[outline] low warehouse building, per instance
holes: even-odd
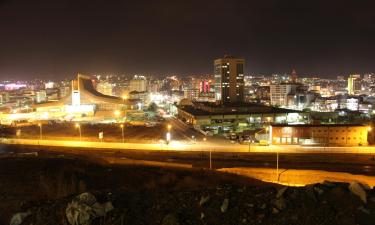
[[[272,125],[270,131],[272,144],[280,145],[285,144],[285,145],[292,144],[320,145],[337,146],[361,146],[369,144],[367,139],[368,135],[369,127],[364,125],[346,124],[322,124],[320,125]]]

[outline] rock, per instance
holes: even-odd
[[[281,211],[279,209],[275,208],[273,208],[272,211],[273,214],[277,214]]]
[[[321,184],[328,187],[334,187],[335,185],[335,183],[329,181],[325,181]]]
[[[179,222],[177,216],[174,214],[169,214],[165,216],[162,221],[162,225],[179,225]]]
[[[78,200],[88,205],[92,205],[97,202],[97,201],[94,195],[90,194],[92,193],[84,192],[86,193],[83,193],[77,196]]]
[[[91,207],[94,212],[94,213],[96,217],[100,217],[105,216],[106,213],[103,205],[99,203],[95,202],[97,203],[94,203]]]
[[[27,217],[31,215],[31,212],[29,211],[25,212],[20,212],[13,215],[10,221],[10,225],[18,225],[22,224],[23,220]]]
[[[200,200],[199,205],[202,206],[207,202],[209,201],[210,197],[209,195],[203,196],[205,195],[203,195]]]
[[[111,202],[107,202],[103,204],[97,203],[95,196],[89,193],[82,193],[76,197],[67,205],[66,210],[66,216],[69,224],[74,225],[85,225],[90,224],[92,220],[96,218],[105,216],[107,212],[113,210],[113,206]]]
[[[306,186],[305,193],[306,191],[306,194],[308,197],[316,202],[317,200],[315,193],[314,186]]]
[[[257,217],[258,221],[260,221],[264,219],[265,218],[265,214],[258,214]]]
[[[114,208],[112,204],[112,202],[106,202],[103,204],[104,210],[106,213],[107,213],[113,210]]]
[[[315,186],[314,188],[315,192],[316,192],[320,195],[322,195],[324,192],[324,190],[320,188]]]
[[[276,208],[280,210],[284,209],[286,207],[286,203],[284,199],[285,198],[279,198],[281,199],[276,199],[273,203]]]
[[[205,216],[206,215],[202,212],[201,211],[200,217],[201,221]]]
[[[362,206],[361,206],[357,209],[359,210],[363,212],[363,213],[370,214],[370,211]]]
[[[266,208],[266,204],[264,202],[260,207],[261,209],[265,209]]]
[[[229,199],[226,198],[226,200],[225,198],[221,206],[221,212],[224,213],[227,211],[229,204]]]
[[[249,203],[245,205],[249,206],[247,207],[253,208],[254,206],[254,204],[250,203]]]
[[[282,197],[285,192],[288,188],[289,187],[284,187],[280,189],[279,189],[276,196],[278,198]]]
[[[349,186],[349,190],[354,194],[358,196],[364,203],[367,203],[367,197],[366,192],[364,188],[360,183],[356,182],[351,182]]]

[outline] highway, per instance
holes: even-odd
[[[209,164],[209,152],[211,152],[214,169],[232,167],[265,168],[275,168],[278,153],[280,168],[287,169],[300,169],[334,171],[370,175],[375,175],[375,147],[329,147],[285,146],[250,146],[231,142],[223,138],[207,137],[207,141],[203,141],[203,135],[175,119],[169,119],[159,126],[145,129],[141,127],[135,127],[127,128],[126,143],[120,143],[118,127],[113,130],[113,125],[109,126],[108,133],[112,129],[113,135],[118,135],[113,139],[105,139],[102,143],[97,139],[84,139],[78,142],[77,138],[63,137],[52,140],[53,136],[48,136],[48,128],[43,140],[38,139],[37,133],[32,139],[14,138],[1,138],[2,148],[6,152],[11,152],[16,150],[54,152],[61,154],[67,153],[100,158],[146,160],[154,162],[169,162],[187,164],[197,168],[207,168]],[[166,124],[171,124],[172,142],[168,144],[161,142],[167,130]],[[83,128],[84,135],[90,131]],[[196,136],[195,141],[190,137]],[[96,130],[90,133],[95,134]],[[76,131],[72,127],[72,132]]]
[[[196,144],[197,148],[195,151],[187,150],[176,150],[160,149],[160,145],[154,144],[155,148],[151,150],[142,149],[142,150],[129,148],[125,149],[104,148],[100,148],[100,143],[96,143],[96,148],[88,148],[72,146],[64,146],[32,145],[4,145],[0,148],[5,152],[14,152],[18,151],[31,152],[53,152],[59,154],[74,154],[91,157],[102,158],[125,159],[144,160],[156,162],[169,162],[187,164],[197,168],[208,168],[209,164],[209,152],[206,151],[210,148],[209,143],[205,143],[207,146]],[[279,153],[279,167],[285,169],[298,169],[319,170],[343,172],[347,172],[356,174],[375,175],[375,155],[362,152],[361,154],[353,153],[331,153],[327,152],[323,153],[318,152],[300,153],[281,151]],[[271,151],[267,152],[227,151],[212,151],[212,156],[213,168],[244,167],[255,168],[276,168],[276,153]],[[132,143],[131,146],[137,146]]]

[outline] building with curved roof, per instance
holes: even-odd
[[[123,111],[136,109],[138,102],[135,100],[125,99],[113,96],[105,95],[97,91],[94,86],[93,81],[90,76],[78,74],[76,79],[71,81],[70,93],[66,96],[58,101],[32,105],[33,107],[38,113],[38,111],[74,113],[80,113],[88,115],[94,115],[98,112],[103,111],[112,111],[118,110]]]

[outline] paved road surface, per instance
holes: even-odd
[[[93,151],[83,148],[77,148],[71,147],[67,148],[61,147],[35,146],[26,146],[13,145],[9,146],[2,146],[2,152],[30,152],[37,151],[50,154],[51,153],[58,155],[65,154],[76,154],[77,156],[94,157],[98,159],[103,158],[124,159],[145,160],[157,162],[168,162],[188,164],[198,168],[207,168],[209,164],[209,156],[208,152],[175,151],[152,151],[124,150],[98,149]],[[293,153],[281,153],[279,157],[279,162],[280,168],[289,169],[299,169],[320,170],[342,172],[347,172],[355,174],[361,174],[375,176],[375,157],[371,154],[344,154],[338,153],[334,154],[324,153],[305,154]],[[235,167],[251,167],[272,168],[276,167],[276,153],[251,153],[213,152],[212,159],[214,168]]]

